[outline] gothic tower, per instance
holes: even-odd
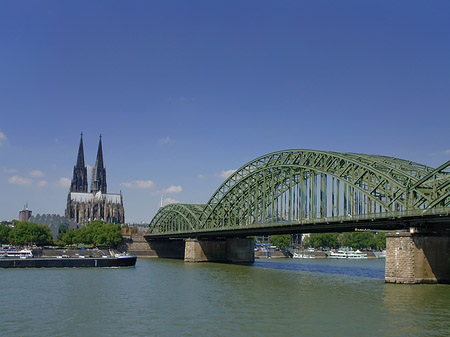
[[[102,194],[107,194],[106,171],[103,164],[102,144],[101,141],[101,134],[100,137],[97,155],[96,163],[93,172],[91,184],[91,192],[94,193],[101,191]]]
[[[67,199],[67,207],[65,213],[66,218],[74,219],[77,224],[84,225],[94,220],[99,220],[103,222],[124,223],[125,219],[122,194],[107,193],[106,175],[103,160],[101,136],[100,135],[97,157],[95,166],[93,170],[91,185],[91,192],[88,194],[87,170],[85,166],[83,148],[83,139],[81,138],[78,155],[77,164],[74,168],[74,174],[70,190]]]
[[[73,172],[73,178],[71,183],[70,192],[78,192],[87,193],[88,189],[87,171],[84,160],[83,139],[83,135],[81,132],[81,137],[78,154],[77,162]]]

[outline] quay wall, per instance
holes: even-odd
[[[139,257],[144,257],[155,258],[159,256],[156,251],[150,247],[149,243],[144,239],[143,235],[135,234],[127,234],[123,236],[123,242],[119,245],[118,249],[120,250]]]

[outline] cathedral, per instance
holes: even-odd
[[[90,193],[88,190],[88,186],[87,169],[84,161],[83,136],[81,133],[81,137],[76,165],[74,168],[70,189],[67,200],[67,206],[64,217],[73,219],[79,224],[84,225],[94,220],[99,220],[106,223],[124,223],[124,211],[122,194],[117,194],[107,193],[106,171],[103,164],[103,160],[101,136],[100,137],[95,167],[93,168]]]

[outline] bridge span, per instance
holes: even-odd
[[[306,150],[287,150],[272,153],[259,157],[236,170],[215,192],[206,204],[171,204],[161,208],[152,220],[146,237],[147,241],[182,238],[193,240],[212,240],[217,243],[218,238],[243,238],[248,236],[288,233],[337,232],[353,231],[357,228],[380,230],[390,230],[411,229],[413,244],[417,235],[426,236],[428,241],[433,237],[439,237],[440,248],[448,250],[442,254],[450,256],[449,228],[450,222],[450,160],[436,168],[403,159],[374,155]],[[440,262],[444,276],[450,283],[450,266],[448,260]],[[399,276],[394,281],[401,281]]]

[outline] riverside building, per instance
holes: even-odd
[[[93,169],[90,192],[88,192],[88,185],[87,170],[84,159],[83,140],[83,136],[81,133],[81,137],[76,165],[74,166],[73,177],[71,183],[70,191],[67,198],[67,207],[65,213],[66,218],[74,219],[77,223],[83,225],[94,220],[98,220],[108,223],[124,223],[124,213],[122,193],[117,194],[107,193],[106,170],[103,163],[102,145],[101,136],[99,142],[95,167]]]

